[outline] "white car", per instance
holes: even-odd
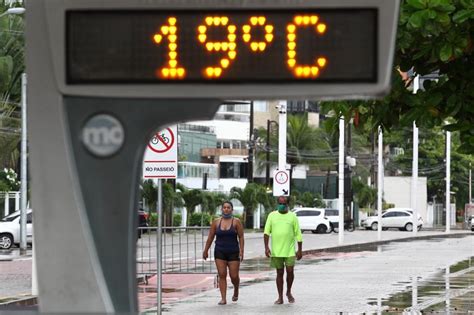
[[[330,225],[330,221],[324,217],[324,209],[318,208],[296,208],[292,210],[296,215],[298,219],[301,231],[303,232],[308,230],[314,233],[326,233],[331,231]]]
[[[20,211],[16,211],[5,217],[0,220],[0,249],[7,249],[11,248],[15,244],[20,244]],[[27,243],[32,243],[33,226],[32,225],[32,210],[28,208],[27,213],[27,229],[26,233],[27,237]]]
[[[385,211],[382,215],[382,229],[385,230],[389,228],[399,228],[400,230],[413,231],[413,210],[408,208],[390,208]],[[378,230],[378,216],[370,216],[366,219],[361,221],[361,226],[367,229]],[[422,217],[418,213],[418,230],[421,230],[423,223]]]

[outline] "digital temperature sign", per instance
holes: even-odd
[[[345,9],[315,9],[281,10],[277,9],[249,10],[138,10],[71,10],[66,12],[66,79],[68,84],[115,83],[232,83],[276,83],[309,82],[338,83],[351,82],[372,83],[377,81],[377,26],[378,10],[373,8]]]

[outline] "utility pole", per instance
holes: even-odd
[[[270,186],[270,134],[271,120],[267,120],[266,141],[266,188],[268,189]]]
[[[378,132],[378,173],[377,190],[378,188],[377,197],[377,202],[378,230],[377,228],[378,234],[378,240],[381,241],[382,221],[382,198],[383,188],[382,190],[383,182],[383,158],[382,160],[383,152],[383,134],[382,129],[379,125]]]
[[[468,199],[468,204],[471,204],[472,202],[472,172],[471,163],[469,163],[469,182],[468,195],[469,201]]]
[[[253,182],[253,167],[254,149],[255,143],[253,127],[254,129],[254,105],[253,101],[250,101],[250,127],[249,134],[248,165],[248,174],[247,178],[249,183]]]
[[[417,191],[418,169],[418,129],[415,122],[413,122],[413,152],[412,171],[411,194],[411,207],[413,211],[413,216],[412,214],[413,222],[413,231],[413,235],[416,236],[417,234],[418,219],[417,200]]]
[[[446,233],[450,232],[451,219],[450,198],[450,164],[451,146],[450,141],[451,143],[451,135],[449,131],[446,131]]]
[[[344,154],[344,139],[345,141],[344,132],[345,125],[344,118],[341,114],[339,121],[339,145],[338,182],[338,202],[339,216],[338,225],[339,229],[338,236],[339,236],[338,241],[339,245],[342,245],[344,241]]]
[[[27,186],[27,78],[26,73],[22,73],[21,80],[21,109],[22,115],[21,120],[22,124],[21,137],[21,190],[20,215],[20,255],[27,255]]]
[[[278,154],[278,169],[285,171],[286,169],[286,149],[287,140],[286,142],[287,132],[287,101],[280,101],[278,106],[279,110],[279,131]]]

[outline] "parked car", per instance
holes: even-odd
[[[324,209],[320,208],[296,208],[292,210],[296,215],[298,219],[301,231],[310,231],[313,233],[326,233],[331,231],[330,222],[324,215]]]
[[[325,217],[330,221],[330,229],[333,230],[338,227],[339,221],[339,210],[337,209],[322,209],[324,210],[323,215]]]
[[[0,249],[10,249],[14,244],[18,245],[20,242],[20,211],[16,211],[5,217],[0,220]],[[27,243],[31,244],[32,242],[33,227],[32,224],[32,210],[27,208],[27,229],[26,233],[27,239]]]
[[[382,229],[385,230],[389,228],[397,228],[401,230],[412,231],[413,229],[413,210],[408,208],[390,208],[385,211],[382,215]],[[367,229],[378,230],[378,216],[370,216],[366,219],[361,221],[361,226]],[[424,223],[422,218],[418,213],[418,230],[421,230],[423,223]]]
[[[148,213],[146,213],[143,209],[139,209],[138,212],[138,228],[139,226],[138,233],[138,238],[141,238],[141,235],[147,232],[147,229],[143,229],[148,227]]]

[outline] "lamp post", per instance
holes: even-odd
[[[6,11],[0,14],[0,17],[2,17],[6,15],[19,15],[24,13],[25,12],[25,8],[19,7],[15,7],[17,8],[10,8]]]

